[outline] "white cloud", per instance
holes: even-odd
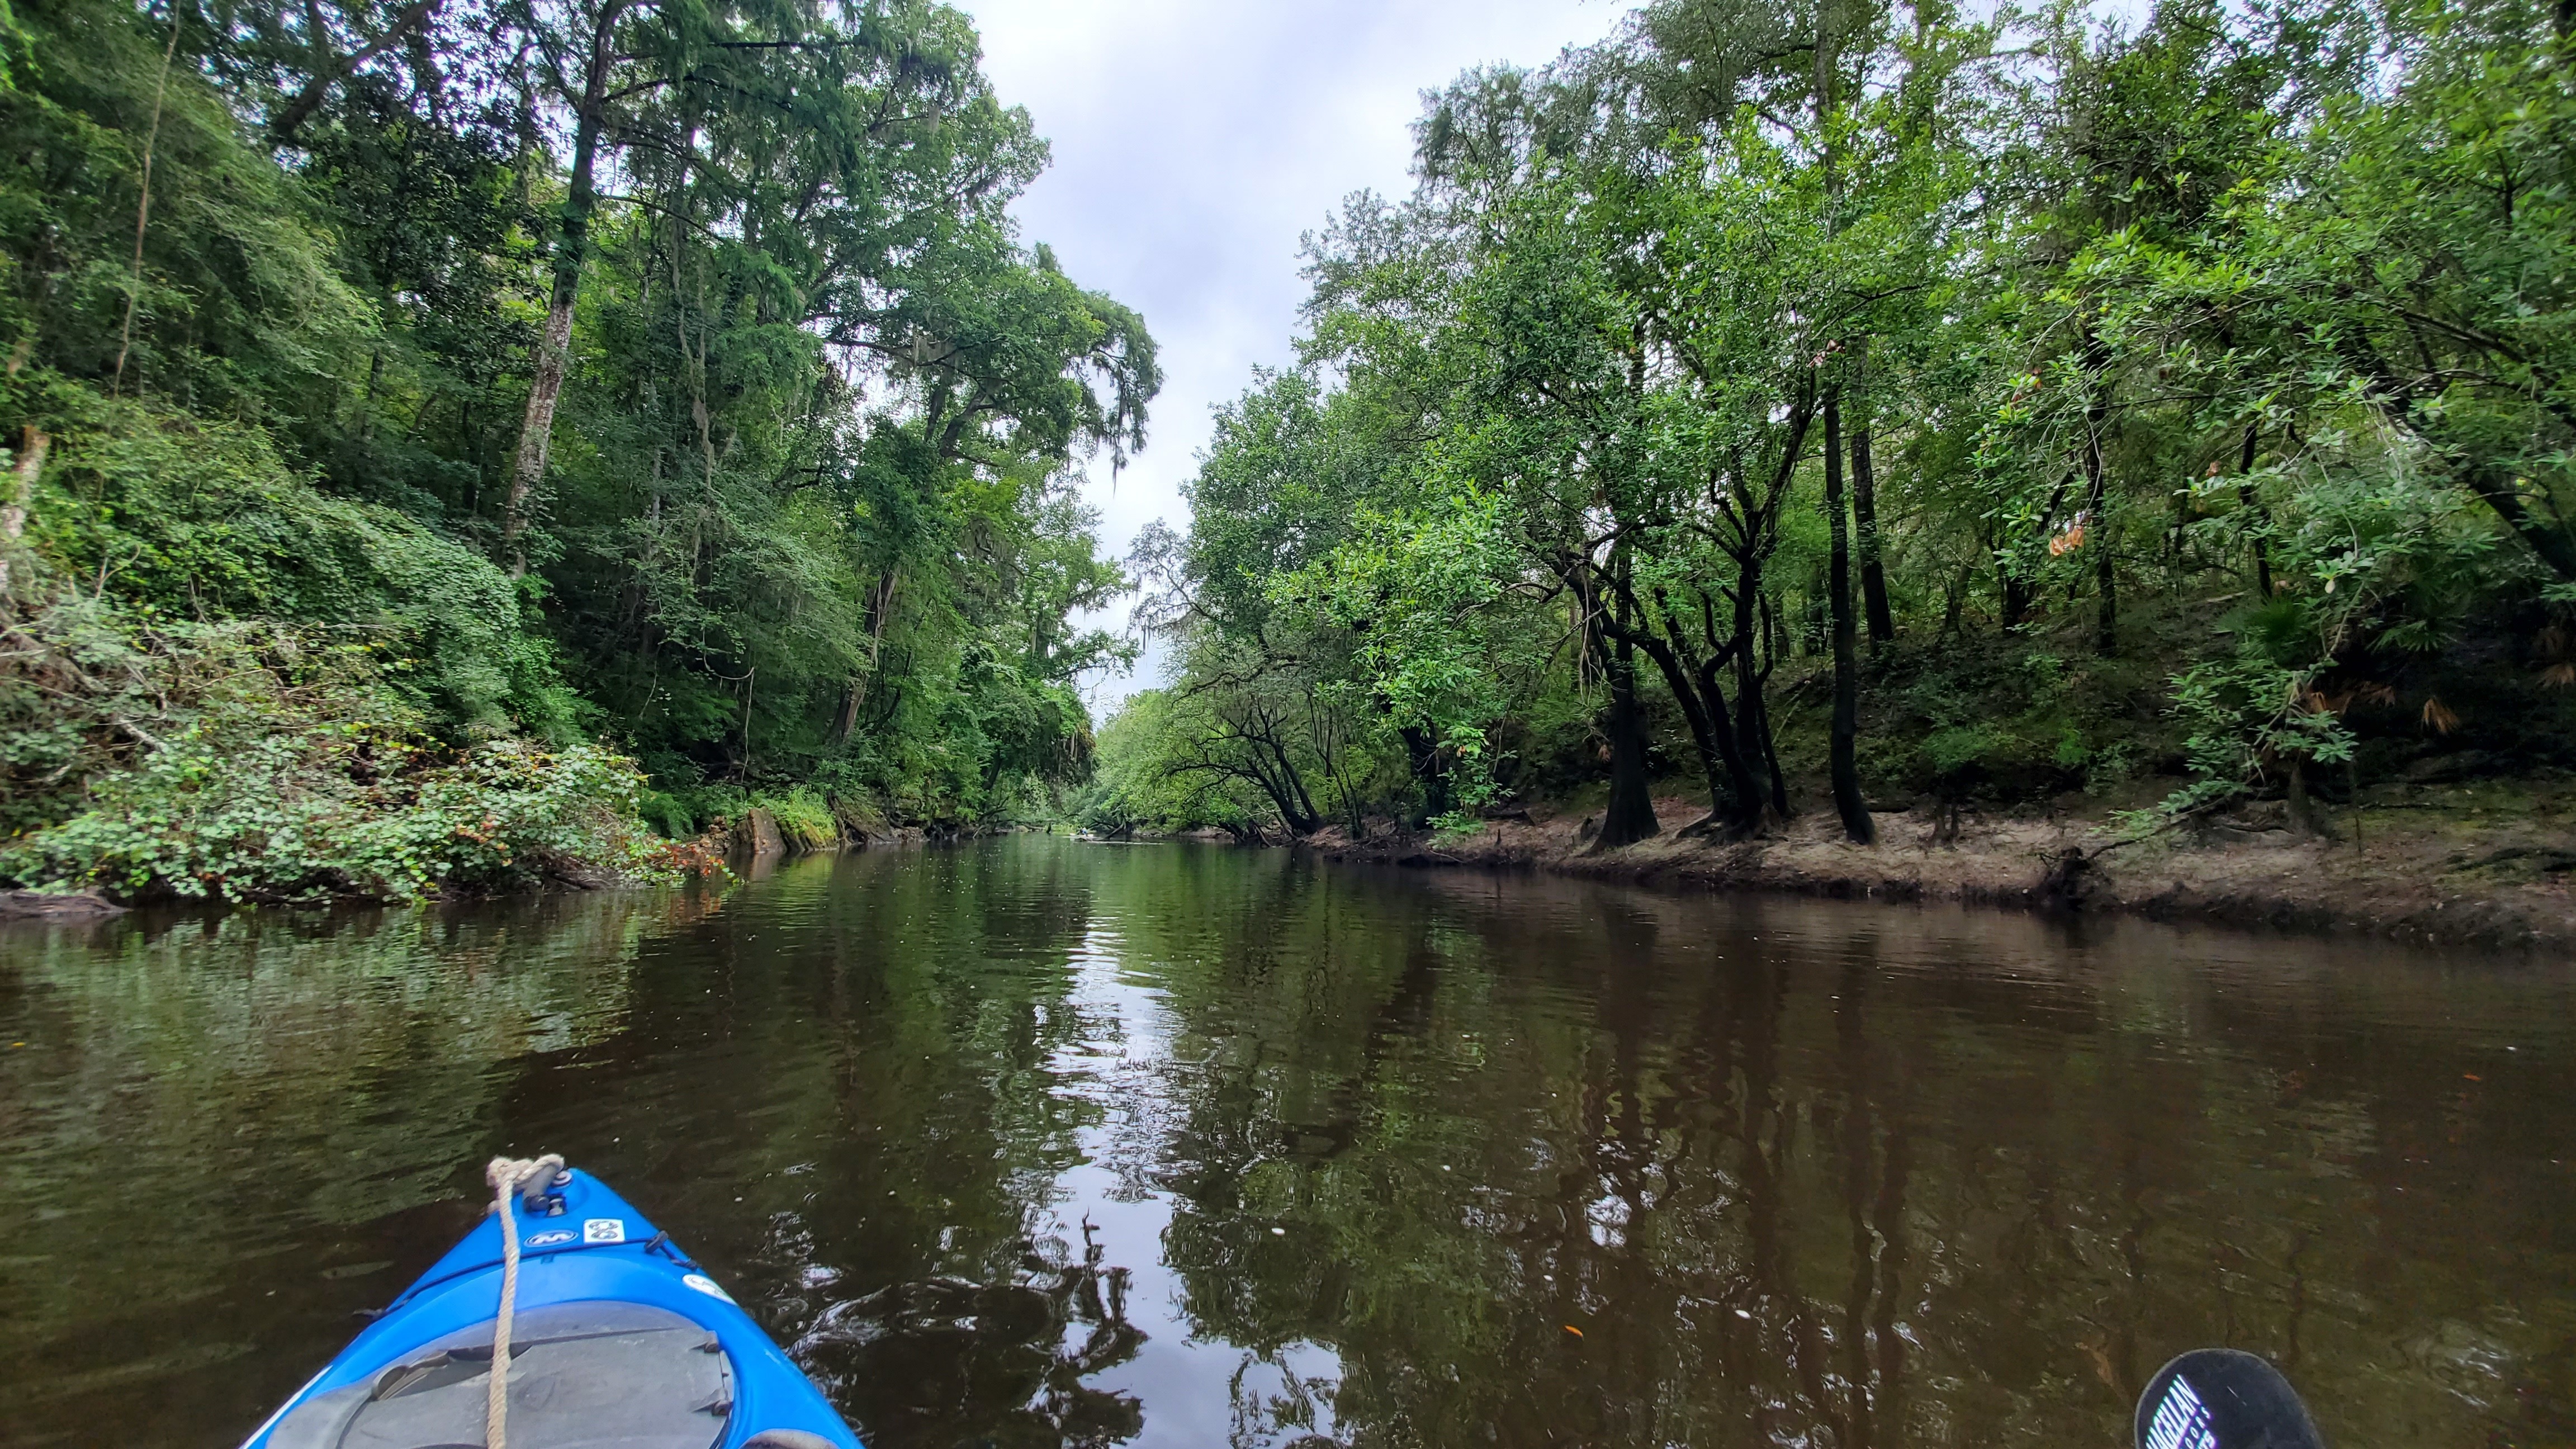
[[[1028,241],[1053,244],[1071,277],[1139,309],[1159,342],[1167,382],[1154,407],[1148,449],[1113,482],[1103,462],[1089,483],[1107,547],[1122,555],[1139,528],[1156,518],[1184,521],[1180,490],[1208,436],[1210,407],[1239,393],[1255,365],[1285,365],[1304,287],[1298,275],[1297,242],[1355,189],[1404,193],[1421,93],[1480,63],[1536,64],[1608,34],[1628,8],[1621,0],[1320,0],[1316,3],[1194,3],[1190,0],[964,0],[984,39],[986,67],[1005,103],[1026,106],[1053,147],[1053,165],[1016,207]],[[1132,676],[1093,685],[1096,712],[1155,677],[1151,659]]]

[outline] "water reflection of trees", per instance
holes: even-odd
[[[1107,1266],[1087,1222],[1079,1258],[1059,1263],[1045,1249],[1061,1250],[1061,1241],[1047,1238],[1013,1279],[996,1283],[940,1276],[889,1284],[859,1297],[828,1302],[815,1312],[791,1351],[826,1390],[844,1398],[884,1393],[865,1385],[893,1384],[902,1398],[902,1435],[907,1442],[1096,1448],[1132,1439],[1143,1427],[1143,1408],[1135,1397],[1094,1388],[1085,1379],[1131,1360],[1146,1338],[1127,1318],[1128,1269]]]
[[[2441,1046],[2438,1034],[2389,1040],[2388,1002],[2338,1000],[2350,987],[2276,957],[2254,993],[2161,960],[2170,938],[2092,944],[2080,973],[2055,927],[1999,921],[1909,936],[1891,963],[1859,913],[1787,903],[1733,910],[1554,882],[1432,877],[1392,891],[1325,877],[1206,950],[1131,935],[1183,1026],[1168,1087],[1181,1106],[1161,1182],[1178,1203],[1166,1245],[1199,1332],[1265,1352],[1310,1341],[1340,1355],[1331,1412],[1346,1443],[1895,1445],[2117,1439],[2142,1379],[2178,1347],[2223,1340],[2290,1361],[2345,1422],[2431,1425],[2456,1416],[2455,1386],[2391,1360],[2391,1324],[2456,1322],[2501,1365],[2479,1392],[2502,1405],[2564,1367],[2564,1341],[2494,1311],[2474,1244],[2392,1243],[2366,1172],[2391,1121],[2419,1115],[2388,1089],[2389,1057]],[[2537,1194],[2490,1213],[2500,1227],[2540,1207]],[[2372,1022],[2361,1043],[2314,1027]]]
[[[110,1427],[133,1442],[200,1441],[245,1431],[350,1334],[354,1310],[376,1306],[474,1220],[475,1164],[497,1145],[552,1148],[606,1177],[682,1238],[783,1341],[794,1342],[875,1444],[1107,1444],[1134,1437],[1141,1408],[1085,1381],[1136,1353],[1125,1270],[1050,1231],[1056,1186],[1101,1110],[1051,1066],[1057,1056],[1117,1026],[1071,1000],[1069,957],[1089,924],[1081,874],[967,852],[801,862],[730,897],[625,896],[326,918],[251,916],[44,938],[0,967],[0,1022],[45,1055],[1,1059],[0,1126],[0,1186],[39,1223],[0,1270],[10,1296],[0,1380],[36,1435]]]
[[[1078,859],[1032,860],[973,849],[807,861],[762,884],[733,911],[663,948],[673,968],[638,972],[638,1027],[596,1053],[584,1112],[560,1125],[669,1220],[692,1223],[690,1245],[811,1372],[872,1445],[1108,1445],[1135,1436],[1142,1406],[1085,1381],[1132,1358],[1145,1337],[1127,1315],[1128,1269],[1108,1263],[1087,1224],[1070,1236],[1056,1231],[1058,1181],[1085,1159],[1080,1134],[1103,1120],[1105,1086],[1071,1079],[1064,1063],[1121,1029],[1116,1017],[1076,1000],[1074,957],[1092,926],[1089,878]],[[622,1078],[648,1090],[683,1081],[685,1095],[646,1102],[611,1084]],[[600,1114],[601,1086],[619,1105]]]
[[[13,1245],[0,1267],[0,1399],[18,1407],[11,1434],[88,1433],[115,1424],[129,1442],[189,1442],[248,1429],[348,1336],[352,1308],[383,1301],[404,1273],[424,1267],[473,1216],[455,1211],[493,1139],[505,1087],[493,1063],[578,1050],[614,1034],[626,1020],[628,968],[640,940],[681,927],[712,903],[699,897],[630,895],[531,904],[503,914],[438,909],[138,917],[91,927],[14,927],[0,934],[0,1040],[26,1043],[0,1054],[0,1203],[8,1204]]]
[[[496,1143],[566,1150],[663,1219],[816,1374],[878,1447],[1124,1443],[1147,1431],[1154,1404],[1106,1391],[1144,1345],[1125,1272],[1077,1227],[1069,1180],[1169,1199],[1163,1244],[1193,1341],[1216,1345],[1238,1445],[1795,1443],[1840,1448],[2117,1439],[2136,1383],[2175,1347],[2225,1341],[2281,1357],[2343,1439],[2456,1443],[2466,1414],[2498,1445],[2566,1443],[2576,1362],[2565,1178],[2570,1080],[2564,991],[2487,978],[2354,972],[2319,949],[2249,946],[2243,971],[2176,969],[2167,936],[2069,938],[2037,923],[1770,902],[1721,907],[1549,880],[1413,875],[1371,882],[1274,854],[1029,847],[800,862],[709,910],[639,896],[314,923],[271,917],[11,939],[0,957],[0,1022],[30,1053],[0,1058],[0,1195],[18,1214],[22,1254],[0,1261],[0,1385],[37,1437],[109,1427],[140,1443],[246,1428],[473,1215],[473,1163]],[[2539,1003],[2510,1094],[2464,1080],[2464,1021],[2508,1021]],[[1095,949],[1159,1006],[1104,1005],[1080,978]],[[1127,1061],[1120,1031],[1149,1017],[1173,1033]],[[1116,1105],[1140,1114],[1093,1160]]]

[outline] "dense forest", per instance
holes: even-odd
[[[1881,802],[2006,809],[2078,793],[2131,835],[2261,801],[2295,832],[2332,831],[2339,806],[2381,782],[2576,766],[2576,291],[2576,5],[2170,0],[2125,23],[2073,6],[1969,12],[1932,0],[1655,0],[1606,41],[1535,70],[1483,69],[1427,99],[1411,197],[1355,196],[1307,245],[1311,289],[1296,367],[1263,374],[1223,413],[1192,489],[1190,526],[1149,535],[1134,564],[1177,665],[1105,726],[1084,819],[1100,831],[1222,826],[1248,838],[1458,825],[1536,800],[1575,802],[1604,848],[1678,827],[1724,840],[1764,835],[1795,814],[1869,842]],[[1658,822],[1657,792],[1703,798],[1695,824]]]
[[[415,894],[606,872],[653,877],[685,862],[666,842],[763,802],[807,839],[901,823],[970,824],[1047,814],[1089,768],[1092,728],[1072,680],[1133,646],[1072,622],[1125,588],[1074,488],[1081,464],[1138,448],[1160,372],[1143,321],[1018,236],[1007,207],[1047,161],[1027,115],[993,95],[967,18],[938,3],[624,0],[26,0],[0,12],[0,437],[10,448],[0,552],[0,883],[246,899]]]
[[[966,17],[922,0],[677,6],[669,0],[30,1],[0,28],[0,443],[0,883],[259,900],[671,872],[689,859],[671,844],[761,803],[798,838],[1075,815],[1103,832],[1218,827],[1261,840],[1456,826],[1541,799],[1579,805],[1604,848],[1658,834],[1657,793],[1705,800],[1691,832],[1737,840],[1824,815],[1867,842],[1880,804],[2007,808],[2081,792],[2132,834],[2261,798],[2316,833],[2373,781],[2576,767],[2576,330],[2569,326],[2576,7],[2171,0],[2128,22],[2069,6],[1978,14],[1869,0],[1660,0],[1544,68],[1474,71],[1426,100],[1410,197],[1355,196],[1311,238],[1299,357],[1221,408],[1180,528],[1151,528],[1124,562],[1102,556],[1078,469],[1138,449],[1160,372],[1141,317],[1071,279],[1007,214],[1047,156],[1027,117],[992,94]],[[1081,625],[1135,587],[1174,664],[1094,738],[1075,678],[1134,659],[1139,641]]]

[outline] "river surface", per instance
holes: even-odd
[[[611,894],[458,908],[149,919],[0,931],[0,1433],[10,1445],[233,1445],[479,1215],[483,1160],[557,1149],[622,1190],[731,1287],[878,1449],[1026,1446],[2121,1446],[2141,1383],[2177,1350],[2234,1344],[2282,1364],[2338,1446],[2541,1446],[2576,1441],[2576,977],[2565,964],[2416,956],[2380,946],[1908,907],[1662,894],[1540,877],[1357,870],[1258,851],[1019,840],[801,860],[725,893]]]

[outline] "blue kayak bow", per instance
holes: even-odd
[[[630,1204],[596,1179],[542,1160],[506,1165],[530,1175],[502,1187],[519,1204],[488,1215],[246,1440],[243,1449],[409,1449],[494,1443],[486,1429],[505,1424],[508,1449],[542,1449],[567,1444],[635,1449],[861,1449],[860,1442],[802,1371],[708,1274]],[[501,1322],[505,1276],[517,1279],[506,1326]],[[496,1337],[509,1357],[494,1375]]]

